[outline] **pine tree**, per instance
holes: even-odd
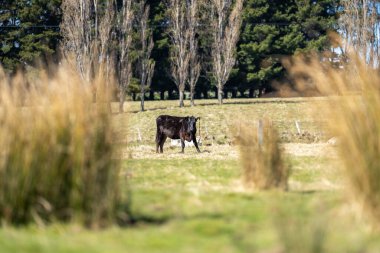
[[[32,64],[37,60],[46,60],[55,53],[59,42],[59,25],[61,17],[60,8],[61,0],[33,0],[29,1],[21,0],[0,0],[0,62],[3,67],[11,72],[20,67],[25,67]]]
[[[261,0],[247,0],[244,12],[243,25],[238,54],[239,70],[235,82],[238,81],[240,90],[250,89],[251,90],[268,91],[272,89],[271,85],[273,80],[279,80],[284,76],[285,72],[281,62],[282,56],[290,56],[298,52],[306,52],[314,50],[320,51],[329,48],[329,42],[326,34],[330,30],[336,30],[336,10],[337,0],[292,0],[288,1],[276,0],[271,1]]]
[[[170,45],[170,41],[169,37],[167,33],[167,26],[168,22],[167,19],[166,6],[164,1],[160,0],[147,0],[147,4],[149,4],[151,8],[150,17],[150,26],[153,30],[153,37],[155,44],[152,53],[152,59],[156,62],[155,67],[154,75],[153,75],[151,87],[150,86],[151,91],[157,91],[161,92],[161,96],[163,96],[165,91],[170,91],[168,95],[172,95],[171,91],[176,90],[175,84],[170,76],[170,64],[169,57]]]

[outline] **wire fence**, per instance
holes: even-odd
[[[61,27],[58,25],[34,25],[30,26],[16,25],[8,25],[0,24],[0,29],[33,29],[37,28],[52,29],[58,29]],[[301,23],[295,22],[249,22],[251,23],[247,23],[247,24],[256,26],[261,25],[281,26],[302,25]],[[169,23],[163,23],[165,24],[160,24],[150,25],[151,28],[157,28],[162,27],[164,28],[169,27]],[[203,24],[198,24],[199,27],[204,27],[211,26],[211,24],[207,24],[205,23]]]

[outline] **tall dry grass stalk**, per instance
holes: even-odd
[[[2,71],[0,77],[0,220],[7,223],[18,224],[33,222],[42,222],[54,220],[66,221],[71,220],[83,221],[87,225],[93,227],[107,225],[115,220],[117,208],[120,202],[118,185],[119,177],[119,171],[117,163],[113,158],[112,136],[109,111],[106,97],[107,93],[102,76],[98,77],[95,83],[98,103],[94,103],[94,86],[86,85],[78,75],[64,67],[59,67],[54,78],[48,78],[43,72],[28,80],[21,74],[11,80],[7,79]]]
[[[271,123],[267,120],[264,120],[262,127],[262,137],[259,136],[259,126],[255,126],[248,124],[240,124],[234,129],[239,133],[235,136],[239,149],[240,159],[243,169],[243,181],[247,187],[260,190],[265,189],[277,188],[286,190],[289,176],[289,167],[283,162],[282,151],[279,145],[279,138],[277,132]]]
[[[339,140],[338,144],[340,156],[343,162],[346,174],[349,180],[350,184],[349,188],[355,198],[359,200],[374,220],[380,225],[380,77],[377,69],[373,69],[367,65],[358,56],[351,56],[348,64],[338,68],[334,67],[328,62],[320,62],[321,56],[297,58],[288,63],[289,68],[292,75],[297,82],[299,87],[314,85],[322,94],[330,96],[328,108],[322,106],[317,109],[318,117],[322,116],[328,119],[329,127],[331,131]]]

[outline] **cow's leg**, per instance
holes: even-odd
[[[167,136],[166,135],[162,135],[162,137],[160,141],[160,153],[163,153],[163,147],[165,142],[167,138]]]
[[[181,138],[181,149],[182,147],[181,153],[184,153],[185,143],[184,139]]]
[[[162,133],[161,135],[157,129],[156,138],[156,153],[160,152],[159,151],[159,147],[161,142],[162,137]]]
[[[200,153],[201,153],[200,149],[199,149],[197,141],[195,136],[194,134],[192,138],[194,145],[196,148],[199,154]]]
[[[160,152],[159,151],[159,141],[160,140],[156,139],[156,153]]]

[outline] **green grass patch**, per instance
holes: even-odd
[[[315,157],[311,157],[305,156],[307,157],[292,157],[289,161],[292,167],[291,179],[300,182],[306,183],[310,183],[323,180],[328,180],[334,182],[339,182],[339,170],[336,166],[336,159],[316,156]]]

